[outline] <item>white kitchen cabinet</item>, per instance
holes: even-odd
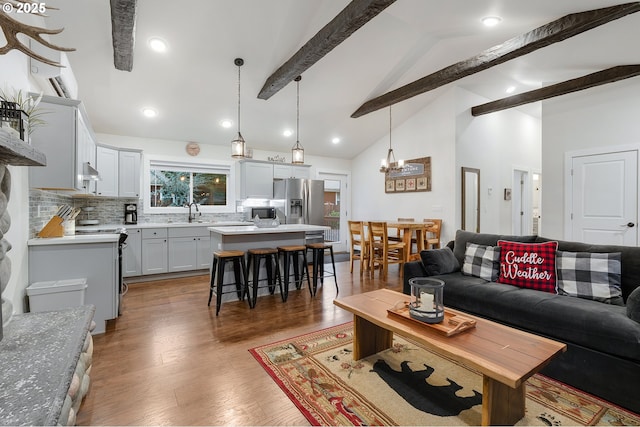
[[[47,161],[47,166],[29,168],[29,186],[33,188],[89,192],[83,186],[88,182],[82,179],[84,162],[90,162],[94,167],[95,156],[93,152],[95,144],[95,139],[81,101],[49,96],[44,96],[39,106],[46,114],[42,117],[46,124],[35,128],[31,136],[31,146],[46,155]]]
[[[167,228],[151,228],[142,230],[142,245],[141,249],[142,259],[142,275],[166,273],[168,270],[168,253]]]
[[[117,318],[118,314],[119,293],[118,286],[118,241],[107,242],[73,243],[65,240],[62,244],[56,243],[49,243],[44,239],[34,239],[36,243],[29,242],[29,266],[29,283],[44,281],[63,280],[82,278],[86,279],[87,287],[85,291],[85,304],[91,304],[96,307],[94,317],[97,326],[92,333],[104,333],[106,328],[106,320]],[[53,242],[58,242],[62,239],[49,239]]]
[[[119,153],[118,196],[120,197],[137,198],[140,196],[140,176],[141,154],[139,151],[120,150]]]
[[[252,198],[267,198],[269,199],[273,197],[273,182],[274,172],[272,163],[251,161],[244,161],[240,163],[241,175],[241,199]]]
[[[169,228],[168,233],[168,262],[169,264],[168,269],[170,272],[185,271],[209,268],[211,261],[212,254],[210,246],[210,239],[207,227],[183,227],[179,228]]]
[[[118,197],[118,180],[119,154],[118,150],[103,146],[97,146],[96,151],[96,167],[102,179],[96,182],[96,195],[106,197]]]
[[[142,265],[141,261],[142,253],[142,233],[140,228],[135,228],[135,229],[127,227],[128,236],[126,240],[126,245],[123,251],[123,277],[140,276],[142,273]]]
[[[310,166],[306,165],[275,164],[273,165],[274,173],[273,179],[299,178],[310,178]]]

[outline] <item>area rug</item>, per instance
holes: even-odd
[[[395,335],[392,348],[358,361],[352,359],[352,322],[308,334],[250,349],[251,353],[298,408],[312,425],[481,425],[482,378],[480,374],[435,354],[416,343]],[[640,416],[541,375],[535,375],[527,381],[526,415],[517,425],[561,426],[568,425],[640,425]]]

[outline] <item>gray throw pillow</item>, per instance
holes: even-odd
[[[632,292],[627,299],[627,316],[631,319],[639,323],[640,323],[640,285]]]
[[[460,264],[449,247],[445,247],[441,249],[424,250],[420,254],[423,265],[429,276],[445,274],[451,273],[460,270]]]

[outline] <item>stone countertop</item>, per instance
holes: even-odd
[[[105,229],[125,228],[128,229],[155,228],[171,228],[194,227],[209,227],[214,226],[218,227],[229,226],[239,226],[252,224],[251,222],[241,221],[208,221],[206,222],[194,222],[190,223],[186,222],[161,222],[155,223],[151,222],[147,223],[129,224],[116,223],[110,224],[105,224],[86,226],[76,226],[75,230],[92,231],[97,231]]]
[[[222,235],[241,235],[264,234],[289,233],[297,233],[311,231],[322,231],[331,229],[327,226],[301,224],[283,224],[272,228],[261,228],[251,225],[218,227],[216,226],[208,227],[209,231]]]
[[[96,308],[90,305],[57,311],[14,315],[4,330],[4,337],[0,344],[0,425],[57,425],[66,396]]]
[[[101,234],[75,235],[49,238],[35,238],[27,240],[28,246],[62,245],[69,244],[81,244],[104,243],[117,243],[119,239],[119,234],[103,233]]]

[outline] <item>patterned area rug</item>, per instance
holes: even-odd
[[[313,425],[481,425],[482,376],[454,362],[436,355],[417,344],[396,335],[392,348],[359,361],[352,361],[352,322],[313,333],[296,337],[249,350],[309,421]],[[565,425],[640,425],[640,416],[541,375],[536,375],[528,380],[526,390],[527,396],[525,417],[516,425],[560,426]]]

